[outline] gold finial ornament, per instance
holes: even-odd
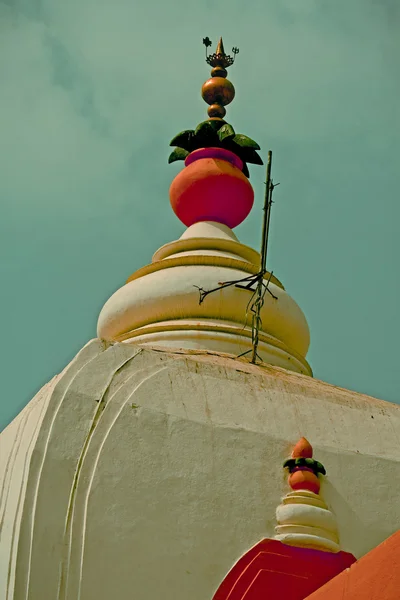
[[[235,90],[233,84],[226,78],[227,74],[226,69],[234,63],[235,57],[239,50],[236,46],[232,49],[233,57],[225,54],[222,36],[217,45],[215,53],[208,55],[207,48],[212,45],[210,39],[207,37],[203,39],[203,43],[206,47],[206,62],[213,67],[211,73],[211,78],[204,83],[202,87],[202,96],[206,103],[210,105],[208,112],[210,119],[215,120],[215,119],[222,120],[226,113],[225,106],[231,102],[235,95]]]
[[[210,55],[206,54],[206,62],[211,66],[215,68],[219,68],[224,70],[234,64],[235,56],[239,53],[239,49],[236,47],[232,48],[232,52],[234,56],[226,55],[225,52],[222,37],[221,37],[217,45],[215,53]],[[206,47],[206,50],[212,44],[211,40],[207,37],[203,39],[203,43]]]

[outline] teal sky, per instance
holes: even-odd
[[[238,45],[240,52],[229,76],[236,88],[236,98],[226,114],[235,129],[259,141],[264,156],[273,149],[273,179],[281,185],[275,190],[269,266],[304,310],[311,329],[311,347],[308,357],[317,378],[394,402],[400,402],[399,337],[399,268],[400,52],[400,5],[398,0],[197,0],[146,0],[3,0],[0,4],[0,128],[1,136],[0,219],[1,319],[2,332],[0,429],[8,423],[48,379],[61,370],[87,341],[96,335],[96,319],[103,304],[134,270],[147,263],[157,247],[180,236],[184,229],[169,207],[168,188],[181,163],[168,166],[169,140],[180,130],[193,127],[206,117],[206,107],[198,91],[209,74],[201,39],[207,35],[215,42],[223,34],[226,50]],[[265,168],[253,166],[250,177],[256,192],[256,205],[247,221],[235,231],[243,242],[259,249]]]

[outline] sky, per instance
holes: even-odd
[[[400,334],[399,230],[400,82],[398,75],[400,48],[400,3],[396,0],[171,0],[164,2],[149,0],[0,0],[0,180],[1,372],[0,429],[8,423],[49,379],[60,372],[87,341],[95,337],[97,316],[108,297],[163,244],[178,238],[185,229],[169,208],[168,187],[183,164],[167,165],[170,139],[181,130],[190,129],[206,118],[206,107],[198,91],[209,75],[201,39],[208,35],[214,43],[222,34],[226,50],[238,45],[240,52],[229,74],[237,95],[226,116],[237,131],[258,140],[264,157],[273,150],[273,181],[281,183],[274,193],[268,269],[272,269],[304,311],[311,330],[311,345],[308,358],[317,379],[394,402],[400,402],[399,338]],[[251,179],[256,195],[255,207],[247,221],[235,230],[242,242],[259,249],[265,173],[263,167],[251,166]]]

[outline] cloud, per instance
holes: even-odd
[[[23,183],[17,175],[18,167],[23,168],[26,186],[32,193],[32,184],[43,196],[65,189],[72,179],[97,193],[108,181],[114,185],[126,166],[153,137],[161,148],[175,132],[171,123],[199,121],[205,115],[197,91],[207,73],[201,63],[200,30],[209,27],[207,13],[195,3],[178,1],[158,4],[118,1],[113,3],[90,0],[31,2],[15,2],[3,19],[2,56],[0,69],[4,93],[1,100],[2,137],[5,143],[2,160],[13,182],[6,181],[7,190],[17,185],[19,197]],[[231,74],[238,90],[237,98],[229,114],[237,121],[251,122],[270,136],[302,141],[342,135],[350,130],[359,135],[374,131],[365,141],[372,144],[388,134],[388,122],[395,117],[397,76],[391,82],[387,75],[396,62],[391,52],[386,17],[398,13],[395,4],[369,2],[335,3],[312,0],[287,0],[279,3],[256,3],[244,9],[242,2],[222,2],[213,9],[222,29],[226,29],[233,44],[240,40],[242,52]],[[191,17],[179,18],[185,6]]]

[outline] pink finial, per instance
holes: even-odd
[[[185,167],[174,179],[170,188],[170,202],[175,213],[186,226],[202,221],[212,221],[224,224],[232,229],[241,223],[248,215],[252,207],[254,199],[254,192],[248,178],[242,173],[243,161],[232,152],[226,149],[217,147],[207,147],[198,149],[190,153],[185,160]]]

